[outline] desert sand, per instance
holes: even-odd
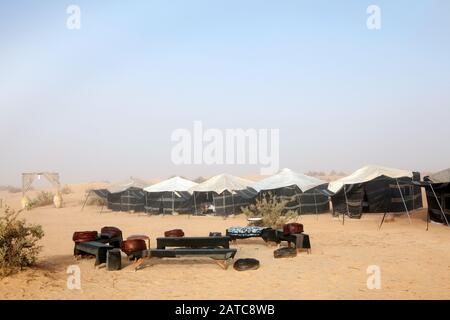
[[[267,246],[262,239],[241,240],[234,246],[238,249],[237,258],[256,258],[262,263],[259,270],[243,272],[236,271],[231,267],[224,271],[208,258],[154,259],[146,261],[143,269],[134,272],[124,256],[122,261],[124,268],[119,271],[109,272],[104,268],[95,268],[93,259],[74,260],[72,234],[78,230],[99,230],[103,226],[116,226],[122,229],[124,237],[133,234],[148,234],[154,247],[156,237],[162,236],[164,231],[174,228],[182,228],[188,236],[205,236],[211,231],[225,232],[226,227],[247,225],[246,218],[241,215],[226,219],[219,217],[198,217],[182,215],[151,216],[143,214],[104,211],[100,213],[99,207],[88,206],[81,212],[81,205],[85,190],[95,185],[71,185],[72,193],[64,196],[65,206],[59,210],[50,206],[22,212],[21,216],[31,223],[42,224],[46,236],[40,241],[43,248],[37,266],[0,280],[0,299],[256,299],[450,299],[450,230],[445,226],[434,224],[426,231],[426,209],[413,212],[413,221],[410,225],[405,214],[391,218],[378,230],[381,215],[367,214],[360,220],[345,219],[345,225],[329,214],[302,216],[299,220],[311,238],[312,254],[302,253],[295,258],[283,259],[273,259],[273,247]],[[81,290],[71,290],[67,288],[67,268],[71,265],[78,265],[81,271]],[[372,265],[380,266],[381,273],[381,289],[368,289],[366,282],[368,277],[367,268]],[[21,194],[1,192],[0,197],[7,204],[16,209],[20,207]]]

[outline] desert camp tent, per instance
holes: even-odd
[[[249,187],[253,182],[249,180],[226,174],[221,174],[208,179],[208,180],[189,189],[189,191],[193,193],[194,203],[194,210],[196,213],[200,211],[202,205],[206,203],[210,203],[214,205],[216,214],[224,215],[233,214],[240,211],[242,207],[247,206],[254,201],[257,192]]]
[[[359,218],[364,213],[408,212],[422,207],[421,189],[412,182],[420,180],[420,174],[409,171],[378,166],[370,165],[362,168],[348,176],[330,183],[328,188],[332,195],[332,203],[334,212],[346,214],[352,217]]]
[[[130,179],[111,185],[106,189],[110,193],[107,195],[107,199],[108,209],[115,211],[129,211],[140,212],[144,211],[145,201],[145,197],[143,188],[149,185],[145,181],[135,178],[131,177]]]
[[[424,178],[424,184],[426,191],[428,206],[428,211],[430,219],[435,222],[449,224],[450,220],[450,168],[431,175]]]
[[[145,211],[155,213],[171,213],[175,212],[182,213],[188,213],[192,211],[193,204],[192,195],[188,190],[198,184],[194,182],[177,176],[172,178],[165,180],[151,186],[144,188],[145,194]]]
[[[268,194],[272,194],[280,199],[289,201],[286,206],[286,210],[292,210],[296,211],[300,214],[311,213],[321,213],[329,211],[329,200],[328,196],[321,192],[320,189],[325,189],[328,183],[322,180],[299,173],[297,173],[289,169],[283,169],[278,173],[267,178],[261,180],[252,184],[251,187],[257,191],[259,196],[267,196]]]

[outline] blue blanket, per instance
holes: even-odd
[[[245,227],[232,227],[227,229],[227,234],[235,236],[248,236],[248,237],[252,236],[256,237],[257,236],[261,236],[263,231],[271,228],[264,227],[249,226]]]

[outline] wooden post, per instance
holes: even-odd
[[[408,215],[409,223],[412,224],[411,218],[404,198],[403,193],[401,189],[397,178],[396,180],[397,186],[399,190],[404,206],[407,214]]]
[[[85,200],[82,206],[81,211],[83,211],[86,204],[90,196],[91,192],[92,191],[89,191],[86,196]]]

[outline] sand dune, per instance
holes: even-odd
[[[300,220],[312,240],[312,254],[301,253],[297,258],[274,260],[273,255],[274,247],[269,247],[260,239],[242,240],[235,246],[238,250],[237,258],[253,257],[261,260],[261,268],[255,271],[238,272],[231,268],[224,271],[209,259],[167,259],[146,261],[145,268],[136,272],[126,267],[130,264],[123,258],[124,269],[110,273],[103,268],[96,269],[92,259],[76,261],[72,255],[73,248],[72,235],[75,230],[99,230],[102,226],[111,225],[121,228],[126,236],[137,233],[149,235],[154,246],[155,238],[162,235],[164,231],[173,228],[182,228],[189,236],[205,236],[211,231],[224,232],[227,227],[245,225],[245,217],[241,216],[225,219],[219,217],[149,216],[141,214],[102,212],[96,207],[86,207],[84,211],[80,211],[84,190],[93,185],[72,185],[73,194],[65,195],[65,208],[42,207],[20,214],[30,222],[42,224],[46,234],[42,241],[43,249],[37,266],[10,277],[0,280],[0,299],[7,299],[318,299],[450,299],[450,229],[440,225],[431,224],[429,232],[425,231],[425,209],[413,213],[413,225],[409,224],[405,216],[399,216],[386,222],[381,231],[377,229],[381,215],[366,215],[360,220],[346,220],[345,225],[328,214],[317,216],[303,216]],[[69,265],[78,265],[81,270],[82,290],[69,290],[66,285],[67,277],[66,270]],[[381,269],[381,290],[368,290],[366,283],[368,277],[366,270],[369,265],[378,265]],[[9,194],[2,191],[0,198],[15,208],[19,207],[21,194]]]

